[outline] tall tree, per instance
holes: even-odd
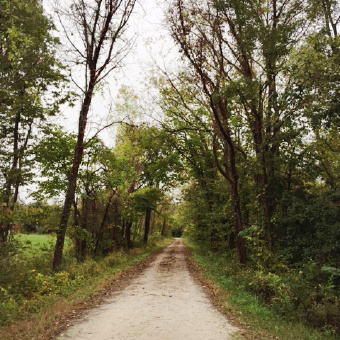
[[[41,126],[47,116],[56,114],[58,107],[57,103],[61,101],[62,95],[62,84],[61,66],[56,59],[55,50],[59,41],[52,36],[53,24],[44,14],[41,1],[37,0],[19,1],[15,0],[9,1],[1,1],[0,12],[0,118],[1,122],[0,137],[1,148],[0,155],[0,165],[1,171],[0,180],[3,187],[0,194],[0,199],[12,209],[17,201],[20,186],[25,185],[32,175],[30,157],[32,142],[41,130]],[[8,232],[8,226],[2,225],[0,229],[1,238],[5,242]],[[54,91],[57,86],[61,88],[58,92]]]
[[[214,247],[216,236],[221,231],[231,235],[233,231],[228,230],[225,222],[227,218],[225,209],[227,202],[228,190],[222,183],[214,160],[213,149],[214,134],[208,106],[202,100],[202,93],[196,86],[188,74],[183,71],[176,78],[168,76],[158,79],[157,84],[162,96],[160,104],[166,115],[163,125],[164,130],[169,133],[167,141],[180,157],[186,170],[187,179],[190,184],[185,191],[185,199],[192,204],[188,210],[197,227],[197,238],[204,239]],[[219,205],[215,204],[219,200]],[[221,224],[221,228],[216,227]]]
[[[76,58],[74,62],[83,66],[85,82],[82,89],[82,102],[79,117],[78,133],[77,142],[75,147],[72,168],[69,177],[69,181],[59,228],[57,238],[53,262],[53,268],[56,269],[61,263],[65,236],[69,217],[74,198],[78,174],[78,170],[82,160],[84,144],[84,136],[86,128],[88,114],[96,86],[114,69],[119,65],[119,63],[126,52],[126,44],[120,45],[119,43],[135,4],[136,0],[99,0],[95,2],[83,0],[75,0],[66,10],[58,9],[61,24],[63,25],[65,34],[75,54]],[[65,26],[64,21],[65,16],[71,28]],[[73,35],[75,32],[78,40],[74,40]]]
[[[286,1],[233,1],[216,0],[208,3],[204,1],[179,1],[172,2],[172,7],[169,11],[169,20],[172,34],[193,71],[192,78],[200,80],[200,86],[206,97],[210,108],[216,134],[215,152],[218,168],[230,185],[235,209],[235,218],[236,232],[240,233],[244,227],[241,205],[240,178],[238,161],[249,151],[255,153],[256,161],[253,170],[258,200],[262,209],[258,211],[256,224],[261,225],[269,246],[273,251],[275,234],[272,218],[276,200],[275,179],[275,161],[278,156],[280,143],[284,142],[286,135],[282,134],[285,124],[291,124],[292,116],[298,111],[295,101],[289,101],[286,89],[289,84],[289,78],[285,78],[285,74],[287,58],[297,40],[301,35],[306,18],[303,1],[290,0]],[[245,249],[242,239],[239,239],[240,261],[245,263]],[[243,128],[239,136],[234,124],[237,120]]]

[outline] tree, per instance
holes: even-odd
[[[289,77],[285,77],[287,68],[287,60],[307,20],[303,2],[294,0],[284,1],[271,0],[265,3],[261,1],[213,1],[209,3],[189,1],[174,1],[168,18],[174,40],[178,43],[184,57],[192,71],[191,79],[197,79],[209,105],[216,136],[214,150],[218,168],[230,185],[235,212],[235,224],[237,235],[245,228],[242,213],[242,197],[240,181],[240,162],[253,162],[252,152],[256,153],[253,167],[253,180],[256,186],[259,206],[254,222],[262,227],[269,249],[274,250],[275,231],[272,218],[278,199],[275,181],[276,161],[279,157],[280,145],[290,136],[282,132],[286,126],[290,127],[295,118],[294,114],[301,114],[301,102],[295,102],[289,99],[290,87]],[[244,263],[246,259],[244,242],[239,238],[240,261]]]
[[[74,220],[77,258],[80,260],[84,259],[89,242],[86,241],[86,235],[91,235],[95,253],[106,253],[115,246],[120,246],[120,239],[117,238],[118,224],[112,221],[116,218],[109,218],[114,214],[120,193],[127,189],[128,184],[135,178],[135,172],[125,157],[117,157],[113,151],[103,145],[103,142],[97,139],[93,139],[85,146],[85,160],[80,170],[78,190],[79,204],[77,200],[74,204],[74,210],[75,218]],[[112,235],[109,234],[108,226],[112,231]],[[104,247],[102,243],[106,244]]]
[[[34,160],[37,165],[42,177],[36,183],[38,186],[38,190],[36,190],[32,196],[39,201],[45,198],[56,198],[60,196],[65,195],[67,188],[69,172],[72,164],[73,153],[76,142],[76,135],[65,131],[61,127],[56,126],[52,126],[44,128],[44,136],[36,146],[34,147],[33,152],[35,156]]]
[[[115,155],[114,151],[106,147],[100,139],[94,137],[84,145],[84,159],[79,169],[79,173],[73,206],[73,223],[70,235],[74,238],[76,258],[80,261],[84,260],[85,256],[93,251],[97,253],[107,253],[115,240],[109,234],[109,227],[113,230],[111,214],[114,209],[121,192],[127,189],[128,184],[135,178],[135,173],[128,160],[124,157]],[[72,163],[74,146],[76,142],[76,135],[68,133],[59,128],[55,127],[46,131],[46,137],[35,147],[35,160],[39,165],[39,169],[43,178],[38,181],[38,189],[33,196],[38,200],[45,198],[58,198],[67,191],[67,180]],[[115,224],[114,228],[119,227]]]
[[[51,33],[54,27],[51,21],[44,15],[42,5],[39,0],[15,1],[2,1],[0,9],[0,117],[1,121],[0,142],[2,146],[0,156],[1,180],[3,187],[0,198],[11,210],[14,206],[18,199],[19,187],[28,183],[32,175],[32,167],[31,156],[33,141],[40,132],[46,118],[57,113],[59,103],[64,100],[62,92],[64,78],[61,73],[62,68],[55,55],[55,50],[58,45],[58,40],[53,37]],[[3,225],[0,228],[0,236],[2,240],[6,241],[9,226]],[[57,86],[61,88],[58,92],[54,91]]]
[[[129,158],[132,166],[134,167],[137,177],[133,183],[129,186],[129,192],[134,198],[138,210],[144,209],[145,213],[144,234],[144,242],[147,243],[150,227],[152,211],[156,211],[157,203],[168,189],[174,185],[179,179],[179,173],[183,169],[177,153],[171,147],[169,143],[169,136],[167,132],[155,126],[148,126],[144,124],[140,126],[127,126],[122,129],[117,142],[117,149],[120,154]],[[140,198],[137,203],[136,198]]]
[[[139,139],[142,150],[142,165],[141,182],[147,189],[146,202],[149,203],[145,205],[146,209],[144,236],[144,243],[147,243],[150,229],[151,215],[151,211],[155,210],[155,204],[160,198],[155,193],[164,191],[176,183],[179,178],[179,174],[181,169],[181,163],[177,153],[171,148],[171,144],[168,143],[168,135],[166,132],[155,127],[143,127],[138,130]]]
[[[75,63],[83,66],[85,82],[82,89],[82,102],[79,117],[79,121],[77,141],[74,152],[72,168],[70,172],[67,190],[64,205],[57,237],[53,262],[53,269],[59,267],[62,261],[62,255],[67,225],[75,193],[79,167],[82,161],[84,145],[84,136],[86,128],[88,114],[96,86],[114,69],[118,66],[123,54],[126,52],[124,48],[118,44],[135,4],[135,0],[98,0],[95,4],[90,1],[82,0],[81,1],[75,0],[68,9],[63,11],[59,8],[59,17],[66,16],[71,24],[71,32],[63,24],[63,20],[60,20],[67,38],[76,56]],[[74,40],[72,35],[74,31],[78,36],[79,42]]]
[[[288,62],[287,72],[290,78],[291,85],[289,95],[292,100],[299,102],[301,119],[295,125],[295,137],[292,133],[290,145],[281,146],[280,169],[284,175],[282,181],[284,188],[282,199],[276,213],[275,219],[277,223],[278,235],[278,247],[280,252],[293,263],[297,263],[313,259],[320,270],[324,263],[333,264],[337,262],[338,247],[336,242],[337,234],[337,211],[336,202],[339,196],[338,178],[339,168],[338,148],[339,136],[339,88],[340,70],[338,65],[340,61],[338,28],[339,22],[339,4],[333,0],[308,1],[307,14],[314,24],[314,29],[309,32],[308,36],[293,49]],[[290,125],[290,133],[294,132],[294,127]]]

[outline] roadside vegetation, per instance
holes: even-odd
[[[217,297],[225,312],[230,316],[239,320],[242,328],[249,329],[249,336],[253,335],[262,339],[272,339],[293,340],[297,339],[306,340],[338,339],[338,306],[336,302],[338,298],[337,290],[331,282],[325,282],[323,286],[315,286],[316,267],[311,264],[305,266],[303,270],[284,268],[278,263],[279,268],[270,270],[259,267],[239,267],[235,253],[213,252],[204,244],[196,242],[185,236],[185,243],[191,250],[193,259],[203,271],[205,277],[212,281],[215,286]]]

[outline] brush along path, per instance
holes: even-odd
[[[231,339],[231,335],[239,330],[228,323],[227,319],[214,308],[202,289],[194,280],[189,273],[186,262],[186,254],[184,246],[181,240],[175,240],[171,245],[165,248],[142,274],[131,282],[129,286],[121,292],[117,292],[101,306],[86,313],[82,319],[57,338],[61,340],[67,339],[78,340],[94,339],[98,340],[115,339],[138,339],[142,340],[163,339],[221,340]]]

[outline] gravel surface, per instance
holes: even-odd
[[[114,339],[121,340],[129,339],[140,340],[173,339],[180,340],[184,339],[197,340],[221,340],[232,339],[232,334],[236,334],[238,329],[230,324],[224,315],[214,308],[204,291],[188,272],[185,249],[181,240],[175,240],[171,245],[165,248],[148,267],[123,290],[116,292],[100,306],[85,313],[81,318],[56,339],[85,340],[89,339],[102,340]]]

